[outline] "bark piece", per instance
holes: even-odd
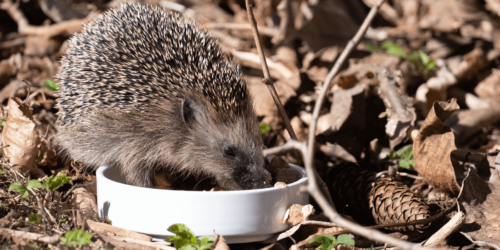
[[[103,223],[92,221],[94,220],[87,219],[86,222],[87,226],[95,232],[100,233],[102,233],[110,235],[123,237],[135,239],[145,241],[151,242],[152,238],[153,237],[142,234],[134,232],[128,230]]]

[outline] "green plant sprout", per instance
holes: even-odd
[[[194,234],[186,225],[182,224],[175,224],[170,226],[167,230],[177,235],[176,236],[172,236],[165,240],[168,242],[174,243],[176,249],[181,250],[207,250],[211,249],[214,240],[215,240],[213,236],[201,237],[197,238]]]
[[[260,134],[266,134],[270,132],[271,131],[271,127],[264,123],[262,123],[259,128]]]
[[[42,85],[42,87],[44,87],[53,91],[58,91],[58,86],[55,81],[54,81],[50,79],[46,79],[45,84]]]
[[[54,191],[56,190],[60,187],[67,183],[71,180],[71,177],[67,177],[66,174],[62,173],[56,177],[52,176],[51,175],[48,179],[44,179],[43,182],[44,186],[46,190]]]
[[[65,174],[61,174],[57,177],[51,176],[47,179],[43,179],[43,185],[37,180],[31,180],[27,182],[26,186],[19,182],[13,183],[10,186],[8,190],[9,192],[13,190],[19,191],[21,198],[28,198],[28,191],[35,193],[36,189],[44,188],[48,191],[54,191],[65,184],[71,180],[71,178],[66,176]]]
[[[32,213],[27,217],[29,218],[29,222],[35,224],[42,224],[41,217],[39,214]]]
[[[43,187],[39,182],[38,180],[31,180],[27,182],[26,186],[19,182],[13,183],[10,186],[8,190],[9,192],[13,190],[16,190],[20,192],[21,199],[22,198],[27,198],[28,196],[28,191],[35,193],[36,189],[40,188],[44,188]]]
[[[93,235],[92,234],[88,232],[84,232],[80,229],[76,229],[76,230],[66,232],[65,236],[60,238],[60,241],[66,245],[69,246],[79,245],[77,246],[87,245],[92,243],[91,239]]]
[[[0,170],[0,174],[5,174],[5,172],[6,171]]]
[[[414,170],[415,162],[413,154],[413,146],[407,146],[402,148],[395,152],[392,149],[389,155],[389,160],[398,160],[398,166],[409,170]]]
[[[402,46],[392,41],[385,41],[381,44],[380,48],[373,44],[369,43],[365,44],[365,46],[370,52],[377,51],[382,51],[386,53],[398,56],[406,60],[409,60],[414,68],[415,68],[425,76],[432,70],[435,68],[435,61],[428,58],[427,54],[426,54],[420,50],[407,54],[402,47]]]
[[[344,234],[340,235],[336,238],[333,236],[325,234],[321,234],[323,235],[317,235],[310,240],[310,243],[320,243],[322,244],[315,249],[318,250],[328,250],[332,249],[338,244],[343,244],[347,245],[354,246],[354,239],[353,235],[349,234]]]

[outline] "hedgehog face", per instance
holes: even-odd
[[[202,101],[187,98],[183,101],[181,110],[182,118],[187,128],[192,139],[193,147],[185,147],[194,150],[188,153],[192,155],[201,157],[192,157],[204,160],[192,164],[202,170],[203,174],[215,178],[219,185],[228,190],[255,189],[265,187],[264,182],[265,179],[264,160],[262,153],[262,140],[258,130],[258,123],[250,104],[243,106],[250,109],[248,117],[238,116],[231,119],[222,119],[213,109],[210,105],[203,105]]]

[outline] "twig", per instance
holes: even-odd
[[[18,26],[18,33],[25,35],[43,35],[47,37],[52,37],[63,34],[68,35],[72,33],[77,32],[81,30],[84,22],[87,22],[87,18],[82,19],[70,20],[61,22],[48,26],[34,26],[30,25],[27,19],[24,15],[18,8],[17,4],[13,4],[11,0],[5,0],[1,5],[1,9],[5,10],[12,18],[16,22]]]
[[[13,209],[11,209],[11,210],[7,215],[0,219],[0,227],[3,227],[4,225],[4,221],[8,219],[17,213],[17,211]]]
[[[290,151],[298,147],[303,143],[301,143],[295,140],[290,140],[285,143],[285,144],[271,148],[263,150],[263,153],[264,157],[271,155],[283,153]]]
[[[431,247],[442,247],[446,246],[446,242],[449,237],[455,232],[465,223],[466,215],[462,212],[458,212],[453,216],[451,220],[442,227],[427,240],[421,244],[424,246]]]
[[[281,18],[279,32],[273,37],[271,41],[274,45],[278,45],[279,43],[284,42],[288,40],[290,40],[291,37],[290,32],[291,34],[294,30],[293,23],[293,18],[291,13],[290,0],[281,0],[280,4],[277,7],[278,14]]]
[[[42,217],[42,221],[43,229],[46,235],[52,236],[47,230],[47,216],[44,209],[43,210],[43,205],[41,200],[39,198],[35,193],[35,192],[30,189],[32,188],[26,187],[25,186],[26,190],[27,190],[36,198],[39,212]]]
[[[5,232],[15,237],[28,240],[41,242],[49,244],[53,244],[58,243],[61,236],[62,235],[46,236],[39,234],[27,232],[8,229],[0,228],[0,232],[3,233]]]
[[[292,127],[289,119],[273,84],[269,71],[265,57],[264,51],[262,50],[262,46],[260,42],[260,38],[252,8],[253,4],[250,3],[251,0],[245,0],[248,16],[249,21],[252,27],[252,31],[255,41],[257,49],[261,62],[264,75],[265,78],[263,80],[266,85],[267,86],[276,105],[282,118],[286,128],[289,134],[292,139],[297,140],[297,137]]]
[[[483,241],[476,241],[470,236],[465,233],[461,232],[459,232],[463,235],[470,241],[475,245],[478,245],[476,246],[487,248],[496,250],[500,250],[500,246],[499,248],[497,245]]]
[[[398,172],[397,174],[401,176],[403,176],[411,178],[418,180],[423,179],[423,177],[414,175],[408,173],[402,172]],[[379,178],[389,173],[389,171],[385,170],[386,171],[382,171],[376,174],[375,178]]]
[[[97,233],[110,234],[112,235],[135,239],[142,240],[150,242],[153,238],[150,236],[139,233],[134,232],[107,224],[93,221],[94,220],[87,219],[86,222],[87,226],[93,231]]]
[[[82,187],[86,187],[90,185],[92,185],[96,183],[95,179],[94,181],[89,182],[82,184],[73,185],[73,187],[69,188],[71,189],[67,191],[62,197],[62,199],[66,199],[73,191],[74,189]]]
[[[206,25],[206,28],[211,29],[221,29],[240,30],[251,30],[252,28],[253,27],[249,24],[245,23],[210,23]],[[262,26],[258,26],[258,30],[259,30],[261,34],[268,36],[274,37],[275,36],[279,33],[279,30],[275,28],[268,27]]]

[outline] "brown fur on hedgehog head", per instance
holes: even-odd
[[[57,78],[60,88],[58,93],[59,129],[56,140],[61,149],[71,158],[81,160],[85,164],[94,166],[109,165],[120,169],[129,184],[151,187],[153,173],[165,170],[184,174],[214,177],[225,189],[250,189],[263,187],[265,171],[263,167],[262,142],[258,129],[258,123],[246,85],[238,69],[219,48],[218,43],[209,33],[177,15],[153,7],[123,3],[120,8],[107,12],[85,27],[83,32],[73,37]]]

